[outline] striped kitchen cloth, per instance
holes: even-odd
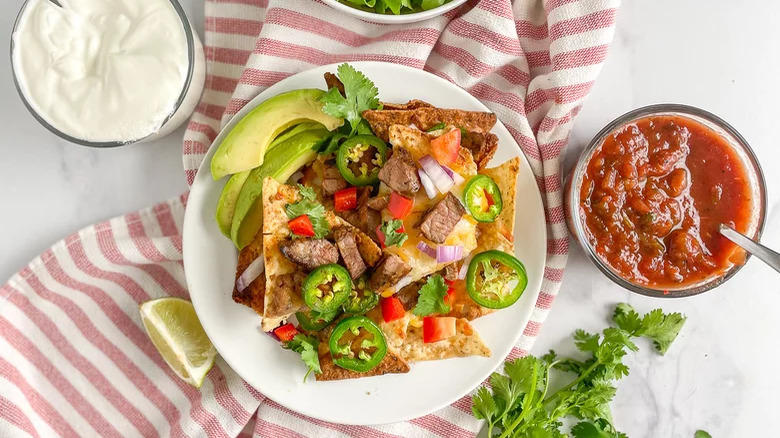
[[[187,297],[181,253],[181,227],[186,200],[185,196],[87,228],[59,242],[0,287],[0,437],[102,436],[329,437],[473,437],[482,425],[471,416],[469,396],[433,414],[408,422],[375,427],[342,426],[311,419],[283,408],[247,385],[220,358],[199,391],[180,381],[163,362],[144,332],[136,309],[141,302],[161,296]],[[387,61],[424,69],[459,85],[486,104],[508,128],[529,159],[547,208],[548,254],[542,290],[531,319],[511,357],[528,353],[559,289],[569,247],[562,205],[562,155],[575,117],[601,67],[613,36],[619,0],[473,0],[457,10],[424,22],[405,25],[376,25],[348,17],[315,0],[206,0],[206,44],[208,75],[204,94],[184,138],[184,171],[191,184],[200,163],[219,130],[242,106],[266,88],[284,78],[317,65],[356,60]]]

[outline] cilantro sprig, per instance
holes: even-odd
[[[429,277],[425,285],[423,285],[419,291],[419,295],[418,302],[411,312],[415,315],[420,316],[427,316],[433,314],[446,314],[450,312],[451,308],[444,300],[447,295],[448,286],[445,283],[441,275],[434,275]]]
[[[630,305],[619,303],[612,318],[617,326],[604,329],[601,334],[591,334],[579,329],[574,333],[574,342],[577,348],[589,357],[584,360],[560,358],[552,351],[541,357],[528,356],[505,363],[504,374],[494,373],[490,378],[491,389],[482,386],[473,397],[472,411],[476,418],[487,420],[488,437],[511,438],[563,438],[567,436],[561,431],[564,417],[573,417],[581,420],[570,429],[573,438],[628,438],[615,429],[609,404],[616,393],[615,381],[627,375],[630,369],[622,362],[628,352],[639,350],[632,338],[645,337],[654,342],[659,353],[664,354],[677,336],[687,318],[678,313],[665,314],[660,310],[655,310],[641,317]],[[574,379],[560,389],[548,394],[552,370],[577,375]]]
[[[299,193],[302,199],[285,207],[287,216],[291,220],[303,215],[307,215],[312,224],[315,233],[314,237],[318,239],[326,236],[329,231],[329,224],[326,217],[326,211],[323,205],[317,201],[316,194],[312,188],[298,184]]]
[[[319,342],[315,336],[301,334],[297,334],[293,339],[283,344],[283,348],[289,349],[301,355],[301,359],[308,368],[308,370],[304,378],[304,382],[305,382],[310,373],[313,372],[320,375],[322,372],[320,365],[318,353],[318,346]]]
[[[403,226],[403,221],[399,219],[394,219],[383,222],[380,226],[380,231],[384,237],[384,245],[388,247],[393,246],[401,247],[408,238],[407,233],[399,231]]]
[[[347,119],[352,129],[348,136],[355,135],[361,125],[362,113],[367,110],[380,108],[381,104],[378,98],[378,90],[371,80],[348,64],[344,63],[338,66],[337,75],[344,86],[345,96],[341,94],[337,87],[332,87],[320,100],[324,105],[322,111],[330,116]]]

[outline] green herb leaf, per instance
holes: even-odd
[[[362,118],[362,113],[367,110],[379,108],[380,104],[378,97],[378,91],[373,82],[360,72],[354,69],[351,65],[344,63],[337,68],[337,74],[344,86],[346,97],[342,95],[336,87],[332,88],[319,100],[324,103],[323,112],[332,116],[346,119],[352,128],[350,136],[354,135],[357,131]]]
[[[694,438],[712,438],[712,436],[707,432],[703,430],[697,430],[694,435]]]
[[[635,336],[645,337],[653,341],[657,351],[662,355],[666,353],[671,344],[675,339],[684,325],[686,318],[679,313],[664,314],[660,309],[654,310],[640,318],[637,312],[629,305],[625,303],[620,303],[616,308],[613,317],[613,319],[619,327]]]
[[[308,216],[312,224],[315,234],[314,238],[324,238],[329,232],[329,224],[326,217],[326,212],[324,206],[318,202],[313,188],[304,186],[299,184],[298,187],[301,200],[292,204],[288,204],[285,209],[288,217],[291,220],[296,218],[304,214]]]
[[[304,383],[311,372],[318,374],[322,374],[318,354],[318,346],[319,342],[315,336],[309,336],[302,334],[298,334],[291,340],[283,344],[284,348],[289,349],[301,355],[301,359],[308,368],[308,370],[304,378]]]
[[[446,127],[447,126],[445,123],[441,122],[437,124],[428,129],[426,132],[432,132],[437,131]]]
[[[429,277],[425,285],[422,286],[419,292],[419,297],[417,305],[413,308],[412,313],[418,316],[427,316],[433,314],[446,314],[450,312],[450,306],[444,302],[444,298],[447,294],[448,287],[445,283],[441,275],[434,275]]]
[[[384,243],[386,247],[394,246],[401,247],[408,238],[408,235],[404,232],[397,231],[403,226],[403,221],[399,219],[394,219],[381,223],[380,230],[384,236],[385,240]]]

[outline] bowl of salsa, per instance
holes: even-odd
[[[659,297],[680,297],[698,294],[714,288],[730,278],[744,265],[749,255],[719,233],[719,225],[723,223],[754,239],[760,238],[765,218],[766,191],[763,174],[755,155],[745,139],[730,125],[715,115],[697,108],[678,104],[659,104],[636,109],[614,120],[598,133],[583,152],[567,181],[566,200],[567,221],[571,232],[597,267],[612,280],[627,289],[645,295]]]

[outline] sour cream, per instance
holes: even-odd
[[[62,8],[46,0],[29,0],[19,18],[13,37],[13,61],[16,80],[23,97],[34,112],[54,129],[78,140],[96,143],[112,142],[127,143],[163,135],[171,131],[191,114],[201,91],[205,74],[201,45],[196,36],[183,21],[169,0],[59,0]],[[194,68],[189,64],[193,57]],[[190,75],[193,81],[187,86]],[[193,39],[188,43],[188,35]]]

